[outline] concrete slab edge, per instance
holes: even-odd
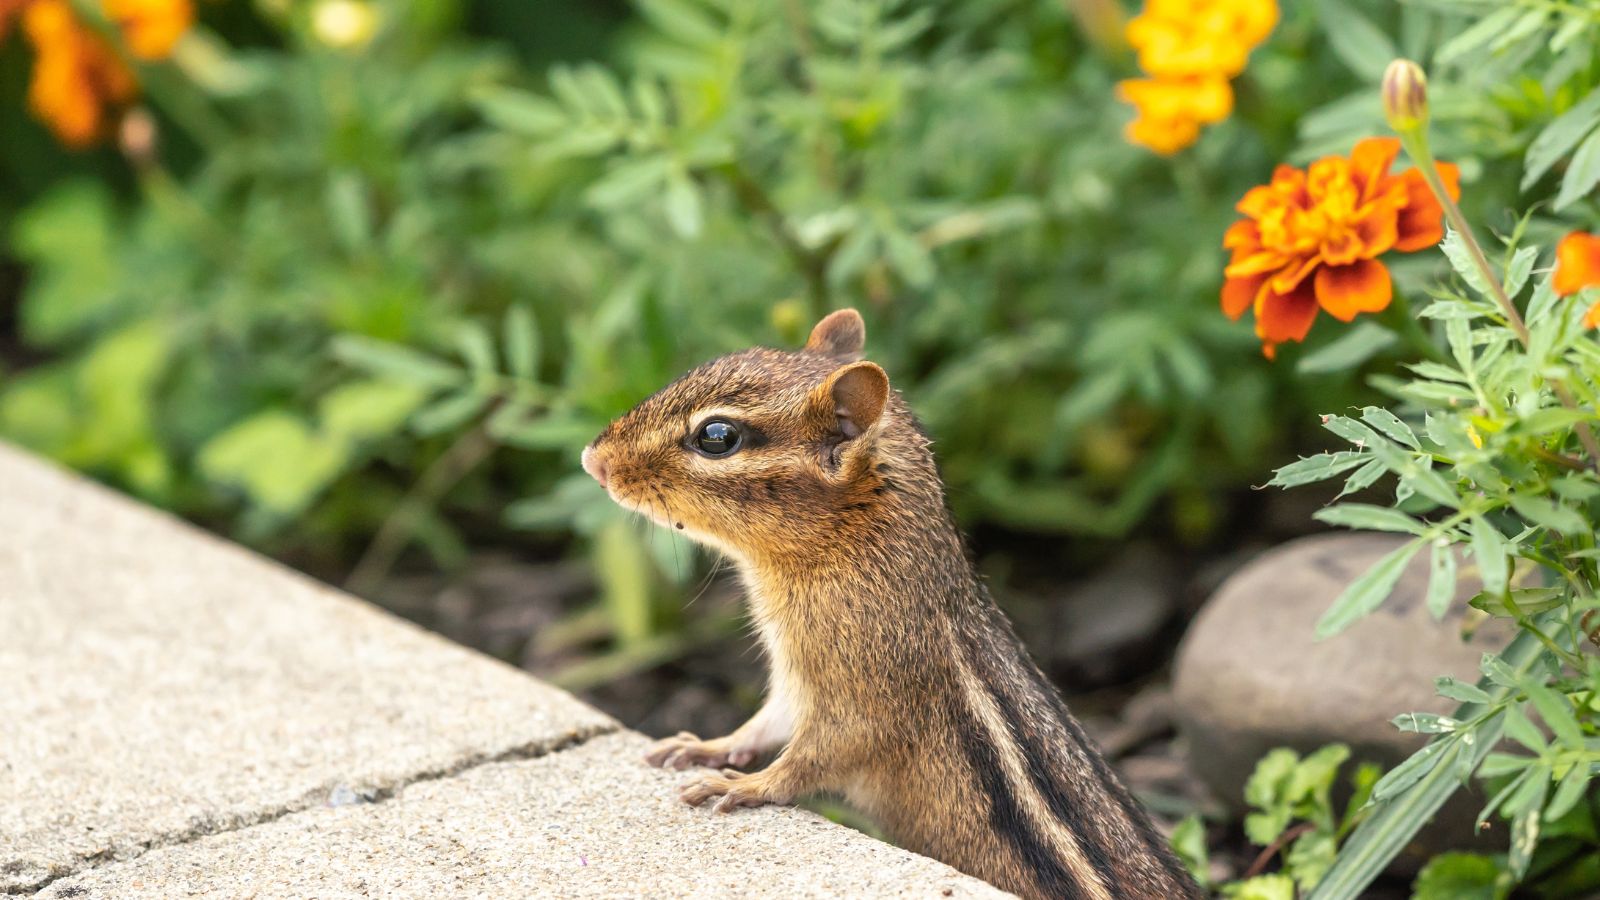
[[[447,764],[420,770],[382,784],[353,784],[342,781],[327,783],[307,791],[294,800],[265,808],[193,820],[188,828],[157,834],[146,840],[121,844],[93,854],[80,856],[71,864],[52,867],[31,880],[11,882],[0,887],[0,894],[15,896],[37,894],[54,882],[108,864],[128,861],[156,849],[189,843],[209,836],[242,830],[271,822],[317,806],[326,805],[337,790],[347,789],[358,803],[380,803],[389,800],[411,785],[453,777],[480,766],[511,761],[531,760],[573,748],[599,737],[624,731],[619,724],[611,723],[578,728],[556,738],[545,738],[497,750],[466,754]]]

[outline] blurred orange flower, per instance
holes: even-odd
[[[1358,142],[1349,157],[1326,157],[1303,170],[1280,165],[1269,184],[1251,189],[1235,207],[1246,217],[1228,228],[1222,245],[1232,253],[1221,295],[1223,312],[1235,319],[1253,309],[1264,353],[1270,360],[1281,342],[1303,340],[1320,309],[1346,323],[1361,313],[1385,310],[1393,297],[1390,274],[1378,257],[1388,251],[1414,252],[1437,244],[1443,237],[1443,210],[1415,168],[1392,177],[1388,172],[1401,146],[1394,138],[1373,138]],[[1459,171],[1453,164],[1441,163],[1438,168],[1452,197],[1459,196]]]
[[[1558,296],[1568,296],[1589,287],[1600,285],[1600,236],[1580,231],[1574,231],[1565,236],[1556,247],[1556,264],[1553,280],[1553,287]],[[1597,300],[1586,313],[1583,323],[1585,327],[1600,328],[1600,300]]]
[[[182,36],[193,23],[194,13],[190,0],[102,0],[107,17],[119,27],[130,52],[137,57],[147,60],[165,59]]]
[[[5,38],[11,18],[21,17],[22,29],[36,55],[28,92],[29,107],[64,144],[78,149],[93,144],[108,132],[112,112],[128,105],[137,95],[139,87],[132,71],[113,46],[78,18],[67,0],[0,0],[0,39]],[[108,19],[117,26],[131,55],[150,60],[165,58],[193,20],[192,0],[102,0]]]
[[[1138,53],[1139,63],[1151,78],[1122,81],[1118,86],[1119,97],[1134,106],[1138,112],[1125,131],[1128,140],[1167,156],[1195,142],[1202,125],[1216,123],[1231,114],[1233,95],[1228,80],[1243,71],[1250,52],[1268,36],[1277,23],[1278,9],[1274,0],[1148,0],[1142,13],[1128,23],[1125,36]]]

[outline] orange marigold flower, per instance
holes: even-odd
[[[158,60],[167,58],[177,42],[193,23],[194,12],[191,0],[103,0],[103,5],[109,19],[119,27],[129,50],[134,56],[147,60]]]
[[[1136,107],[1137,115],[1127,126],[1125,132],[1129,141],[1146,147],[1161,155],[1169,155],[1190,145],[1197,139],[1201,125],[1222,121],[1232,112],[1233,93],[1226,79],[1219,77],[1194,77],[1177,79],[1131,79],[1118,84],[1118,97]]]
[[[78,23],[66,0],[31,0],[23,12],[23,28],[37,53],[28,93],[29,105],[63,143],[75,147],[88,146],[104,133],[106,106],[126,104],[138,93],[132,73],[105,41]]]
[[[1277,344],[1304,339],[1320,309],[1346,323],[1361,313],[1385,310],[1393,297],[1388,269],[1376,258],[1388,251],[1414,252],[1437,244],[1443,239],[1443,211],[1418,170],[1410,169],[1395,177],[1388,172],[1401,147],[1394,138],[1370,138],[1357,143],[1349,157],[1328,157],[1313,163],[1305,171],[1280,165],[1269,184],[1251,189],[1235,207],[1246,217],[1228,228],[1222,245],[1232,252],[1221,297],[1223,311],[1234,320],[1253,309],[1265,356],[1274,358]],[[1440,163],[1439,170],[1452,197],[1459,197],[1459,171],[1453,164]]]
[[[1589,287],[1600,285],[1600,236],[1580,231],[1574,231],[1565,236],[1558,244],[1556,251],[1556,263],[1553,279],[1553,287],[1558,296],[1568,296]],[[1600,328],[1600,301],[1596,301],[1587,312],[1583,321],[1585,327]]]
[[[21,18],[22,29],[35,50],[35,61],[28,91],[29,106],[64,145],[84,148],[108,133],[109,112],[125,106],[137,96],[138,88],[133,72],[108,42],[80,21],[67,0],[0,0],[0,40],[4,39],[14,18]],[[129,53],[142,60],[165,59],[194,21],[192,0],[101,0],[107,16],[118,28]]]

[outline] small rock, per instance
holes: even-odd
[[[1456,704],[1435,695],[1433,681],[1442,674],[1476,682],[1481,654],[1502,649],[1514,630],[1502,620],[1487,622],[1465,641],[1460,633],[1465,601],[1480,589],[1473,579],[1461,577],[1450,614],[1440,623],[1424,607],[1430,555],[1421,553],[1402,575],[1394,593],[1379,610],[1330,640],[1314,640],[1315,624],[1342,590],[1407,538],[1384,534],[1338,533],[1301,538],[1258,557],[1228,579],[1199,613],[1180,646],[1173,677],[1180,732],[1187,741],[1191,768],[1222,801],[1236,808],[1242,806],[1243,787],[1257,760],[1272,748],[1286,746],[1303,753],[1337,741],[1351,746],[1353,758],[1394,766],[1424,744],[1427,736],[1401,732],[1389,722],[1394,715],[1412,711],[1450,712]],[[1433,846],[1456,846],[1471,839],[1474,803],[1448,804],[1426,842]]]

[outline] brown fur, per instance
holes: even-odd
[[[685,787],[684,800],[696,805],[715,798],[717,810],[789,801],[812,792],[836,792],[879,821],[903,844],[1026,897],[1196,897],[1198,889],[1038,670],[976,576],[949,514],[928,440],[878,367],[858,360],[865,336],[860,317],[847,309],[822,320],[802,352],[751,349],[706,363],[654,395],[604,430],[584,456],[617,500],[724,552],[737,563],[749,592],[751,611],[773,668],[767,708],[730,736],[706,741],[684,733],[659,743],[647,758],[656,765],[746,766],[762,754],[783,748],[768,767],[748,774],[728,768]],[[711,409],[761,434],[725,459],[707,459],[689,447],[694,431]]]

